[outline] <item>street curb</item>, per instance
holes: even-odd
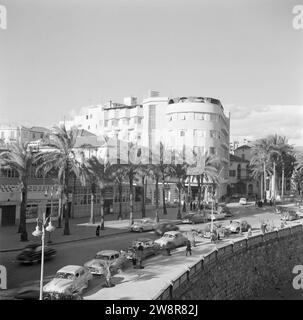
[[[95,239],[98,237],[94,236],[90,236],[92,237],[81,238],[79,239],[60,241],[62,242],[54,242],[50,244],[52,245],[57,245],[69,243],[73,242],[77,242],[82,241]],[[99,237],[100,239],[103,238],[112,236],[117,235],[123,234],[129,232],[129,230],[125,230],[115,233],[113,233],[105,235]],[[6,249],[0,250],[0,253],[15,252],[23,250],[25,248],[14,248],[12,249]]]
[[[72,240],[68,240],[57,242],[58,243],[54,242],[50,245],[58,245],[73,242],[85,241],[86,240],[96,239],[96,236],[90,236],[92,237],[81,238]],[[0,250],[0,254],[1,253],[15,252],[23,250],[25,248],[14,248],[10,249],[6,249]],[[115,233],[108,234],[100,237],[101,238],[117,235],[126,233],[131,231],[127,230],[125,230]],[[176,224],[181,224],[182,222],[183,221],[177,220],[176,219]]]

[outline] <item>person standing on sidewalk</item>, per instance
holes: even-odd
[[[144,249],[142,244],[140,243],[137,249],[137,254],[138,266],[141,270],[143,268],[142,263],[143,255],[143,251]]]
[[[186,257],[188,254],[188,252],[191,256],[192,252],[191,248],[191,244],[190,240],[187,240],[186,249]]]
[[[96,236],[99,237],[100,235],[100,231],[101,229],[99,224],[96,229]]]

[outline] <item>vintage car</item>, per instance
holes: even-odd
[[[23,249],[17,256],[16,260],[22,264],[28,264],[38,262],[42,261],[41,260],[42,248],[41,244],[35,243],[34,244],[30,244]],[[53,258],[56,254],[56,250],[45,245],[44,248],[44,259],[47,260]]]
[[[245,232],[247,232],[251,227],[251,225],[245,220],[234,220],[227,226],[225,226],[225,229],[232,233],[239,233],[240,231]]]
[[[88,287],[88,283],[92,278],[92,276],[88,269],[82,266],[72,265],[68,265],[58,270],[54,278],[48,283],[43,287],[43,293],[54,293],[70,295],[74,293],[80,292],[84,289]]]
[[[160,249],[161,248],[168,246],[173,247],[185,246],[188,240],[180,231],[167,231],[169,232],[165,232],[163,236],[159,239],[155,240],[155,244],[159,245]]]
[[[126,255],[119,252],[115,250],[104,250],[99,252],[98,252],[95,257],[95,258],[85,263],[84,266],[88,268],[88,269],[92,274],[99,275],[105,275],[106,273],[106,269],[107,265],[109,265],[112,272],[116,272],[126,266],[128,259],[127,261]]]
[[[245,198],[240,198],[239,203],[239,204],[243,205],[247,205],[247,199]]]
[[[222,212],[220,213],[217,211],[212,211],[214,212],[208,211],[206,214],[207,220],[214,220],[212,221],[220,220],[224,219],[226,215]]]
[[[168,222],[164,222],[166,223],[159,223],[156,225],[154,230],[156,234],[162,236],[165,232],[170,231],[178,231],[179,229],[179,228],[176,224]]]
[[[142,258],[145,259],[149,257],[157,254],[158,250],[157,245],[155,245],[154,241],[150,239],[146,238],[141,238],[137,239],[132,242],[132,246],[127,249],[126,250],[126,258],[130,260],[133,258],[135,252],[139,245],[143,245],[143,249]]]
[[[291,221],[296,220],[300,218],[300,216],[297,211],[298,210],[292,209],[287,209],[287,210],[283,212],[280,216],[280,219],[286,221]]]
[[[204,213],[198,214],[200,213],[191,213],[186,215],[185,215],[182,220],[182,223],[190,223],[192,224],[201,223],[205,222],[206,218],[203,214]]]
[[[233,215],[232,210],[231,212],[230,208],[225,205],[219,205],[217,210],[219,214],[220,213],[224,213],[225,215],[225,217],[232,217]]]
[[[130,230],[130,231],[135,232],[151,231],[154,230],[155,223],[153,219],[149,218],[145,218],[143,219],[139,219],[135,220],[133,224],[131,225]]]

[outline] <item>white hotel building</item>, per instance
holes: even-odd
[[[179,98],[161,97],[158,92],[150,91],[148,97],[143,99],[142,103],[138,103],[138,99],[134,97],[125,98],[123,104],[110,101],[105,105],[90,106],[82,108],[80,114],[69,121],[64,121],[67,129],[76,126],[80,129],[84,129],[98,136],[106,135],[126,142],[133,142],[153,150],[162,142],[166,149],[185,150],[185,153],[196,152],[215,154],[220,158],[220,175],[223,182],[217,192],[219,199],[226,194],[227,190],[229,158],[230,118],[225,115],[223,106],[219,100],[205,97],[183,97]],[[169,190],[167,199],[171,200],[177,196],[177,190]],[[153,191],[149,190],[146,196],[150,195],[151,203],[154,203]],[[193,183],[191,188],[195,189],[195,184]]]

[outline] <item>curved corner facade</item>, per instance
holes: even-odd
[[[187,153],[194,151],[197,154],[212,154],[218,156],[220,160],[220,176],[223,182],[218,191],[218,198],[226,194],[227,183],[228,179],[230,128],[230,118],[225,115],[223,106],[219,100],[213,98],[203,97],[190,97],[172,98],[154,97],[143,101],[144,122],[143,135],[143,143],[151,149],[156,146],[158,142],[162,141],[167,148],[181,151],[185,149]]]

